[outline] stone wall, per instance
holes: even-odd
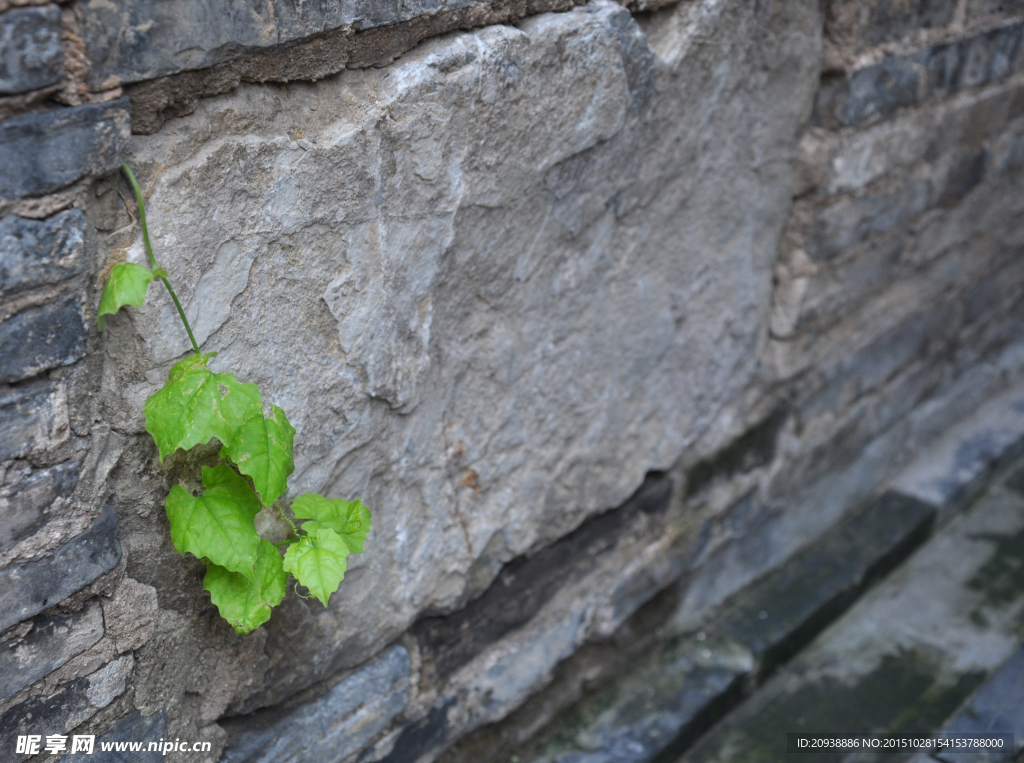
[[[0,760],[14,760],[17,734],[94,733],[102,739],[210,741],[211,753],[171,753],[177,760],[432,761],[459,738],[522,707],[574,656],[616,640],[652,608],[677,632],[696,626],[713,607],[833,527],[941,430],[1024,376],[1024,4],[1009,1],[683,0],[679,3],[543,0],[206,5],[198,0],[30,3],[0,1],[0,321],[0,602]],[[292,491],[363,498],[375,513],[371,539],[327,609],[291,593],[266,626],[240,638],[220,619],[201,586],[202,564],[172,549],[162,506],[168,487],[195,465],[172,459],[163,468],[143,426],[142,405],[189,346],[168,298],[154,288],[145,307],[115,316],[102,336],[93,327],[99,286],[115,262],[145,260],[133,203],[116,167],[125,159],[140,177],[159,263],[170,272],[204,351],[287,410],[298,432]],[[570,700],[546,694],[535,727]]]

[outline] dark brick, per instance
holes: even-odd
[[[84,677],[69,683],[50,696],[32,698],[15,706],[0,716],[0,739],[5,740],[2,753],[4,763],[15,763],[27,759],[29,755],[15,753],[15,742],[18,735],[40,735],[44,745],[46,735],[62,734],[91,717],[95,712],[88,699],[90,684],[89,677]]]
[[[0,644],[0,699],[5,699],[51,672],[98,642],[104,633],[103,615],[98,601],[94,601],[79,612],[47,619],[33,624],[33,630],[24,637]]]
[[[63,67],[63,54],[60,37],[61,25],[61,11],[55,4],[41,7],[13,8],[0,15],[0,95],[11,95],[47,87],[59,81]]]
[[[46,220],[40,221],[11,216],[0,219],[0,294],[6,295],[25,289],[58,282],[83,272],[84,226],[84,215],[81,210],[71,209]]]
[[[727,479],[739,472],[746,472],[769,463],[774,456],[776,442],[778,433],[788,416],[786,406],[781,406],[716,454],[697,463],[687,474],[686,485],[686,496],[694,496],[719,476]]]
[[[0,488],[0,515],[5,519],[0,525],[0,552],[5,551],[16,543],[40,529],[47,521],[49,508],[58,497],[68,497],[75,488],[79,465],[78,461],[70,461],[36,473],[17,484]]]
[[[59,603],[112,569],[120,560],[121,550],[118,540],[118,523],[113,511],[107,507],[86,531],[54,550],[37,559],[11,566],[0,572],[0,631]]]
[[[464,608],[448,616],[425,618],[413,627],[412,632],[420,643],[423,674],[439,682],[495,642],[524,625],[566,584],[586,574],[596,565],[601,554],[629,534],[632,527],[643,521],[644,516],[659,516],[668,510],[672,481],[664,475],[650,475],[634,496],[624,506],[589,520],[567,536],[530,557],[523,557],[508,563],[487,590]]]
[[[70,364],[85,356],[88,331],[85,320],[84,309],[80,295],[73,294],[51,304],[30,308],[16,314],[0,324],[0,356],[3,360],[0,366],[0,382],[9,383],[21,381],[49,369]]]
[[[63,390],[59,384],[43,378],[5,389],[0,389],[0,461],[24,457],[36,452],[55,447],[66,439],[68,422]]]
[[[163,760],[163,752],[148,750],[148,743],[159,742],[167,737],[167,726],[166,711],[162,710],[147,717],[137,712],[120,721],[106,733],[96,738],[93,755],[85,759],[93,763],[123,763],[127,759],[125,751],[109,750],[103,752],[102,745],[109,744],[143,742],[146,749],[142,752],[130,753],[130,759],[139,763],[156,763]]]
[[[0,123],[0,198],[11,198],[56,190],[83,177],[103,174],[119,168],[130,133],[129,105],[126,97],[111,102],[68,108],[57,108],[40,113],[27,115]]]
[[[936,96],[944,96],[963,89],[987,84],[1020,68],[1024,21],[1018,21],[962,39],[940,44],[906,55],[889,57],[876,64],[859,69],[846,76],[829,78],[824,81],[818,95],[813,118],[816,124],[830,127],[853,126],[876,117],[886,117],[905,107]]]

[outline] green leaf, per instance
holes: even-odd
[[[242,473],[251,478],[265,505],[270,505],[286,490],[288,477],[294,469],[292,453],[295,430],[289,422],[283,410],[276,406],[272,406],[272,416],[268,419],[259,411],[249,418],[236,432],[230,443],[221,449],[221,457],[229,457]]]
[[[298,543],[292,544],[286,552],[283,565],[285,570],[295,576],[299,583],[305,586],[326,608],[331,594],[337,590],[343,578],[347,567],[346,558],[350,551],[342,538],[333,530],[321,528],[312,533],[303,536]]]
[[[257,628],[269,619],[272,608],[282,601],[286,593],[288,574],[283,567],[283,560],[272,543],[261,539],[258,546],[253,581],[214,563],[208,563],[203,588],[209,592],[222,617],[231,624],[239,635],[243,635]]]
[[[363,553],[363,544],[371,525],[371,515],[369,510],[358,498],[354,501],[347,501],[339,499],[329,499],[317,494],[307,493],[299,496],[294,500],[291,507],[296,518],[313,520],[317,524],[307,523],[302,528],[307,532],[311,532],[318,527],[332,529],[340,535],[352,552]]]
[[[254,518],[263,506],[246,481],[229,466],[222,465],[214,468],[202,467],[202,481],[205,489],[201,497],[195,497],[180,486],[173,486],[166,500],[166,509],[173,543],[180,553],[191,553],[253,580],[257,549],[260,539],[255,529]]]
[[[153,273],[144,266],[132,263],[122,263],[115,265],[104,286],[100,299],[97,317],[97,325],[100,332],[106,329],[105,315],[114,314],[122,307],[128,305],[139,307],[144,304],[147,288],[154,278]]]
[[[238,429],[255,414],[262,416],[262,403],[259,389],[256,384],[238,382],[232,373],[214,373],[207,368],[207,363],[216,353],[192,355],[175,364],[164,387],[148,398],[144,406],[146,427],[156,442],[162,459],[179,448],[187,450],[196,444],[205,443],[215,436],[223,443],[230,443]]]

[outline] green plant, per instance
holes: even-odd
[[[195,353],[174,364],[164,387],[148,398],[144,406],[146,427],[158,447],[161,463],[167,455],[218,439],[220,465],[202,468],[203,493],[196,497],[179,485],[172,486],[165,504],[173,544],[180,554],[190,553],[206,562],[204,585],[221,614],[239,634],[249,633],[269,619],[271,608],[284,600],[289,573],[326,607],[344,576],[349,552],[361,553],[371,522],[370,512],[360,500],[344,501],[306,492],[291,503],[292,514],[303,523],[297,528],[280,503],[294,466],[292,453],[295,430],[280,407],[271,404],[269,417],[265,413],[258,385],[239,382],[232,373],[214,373],[207,364],[217,353],[201,353],[182,307],[168,279],[168,273],[157,265],[150,241],[141,189],[127,164],[122,166],[136,197],[145,248],[151,268],[132,263],[115,264],[103,288],[96,320],[100,331],[106,330],[106,318],[125,306],[143,306],[149,283],[159,278],[172,298]],[[275,544],[258,536],[254,517],[266,507],[275,507],[292,531],[292,537]]]

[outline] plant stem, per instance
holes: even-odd
[[[153,251],[150,240],[141,190],[133,173],[125,162],[122,167],[132,186],[135,194],[139,211],[140,223],[143,235],[146,252],[152,269],[157,271],[158,267]],[[190,340],[193,349],[196,354],[200,354],[200,351],[182,306],[167,277],[159,276],[165,286],[173,301]]]
[[[285,513],[283,508],[278,504],[279,515],[288,523],[297,539],[298,536],[300,535],[296,526],[292,521]]]

